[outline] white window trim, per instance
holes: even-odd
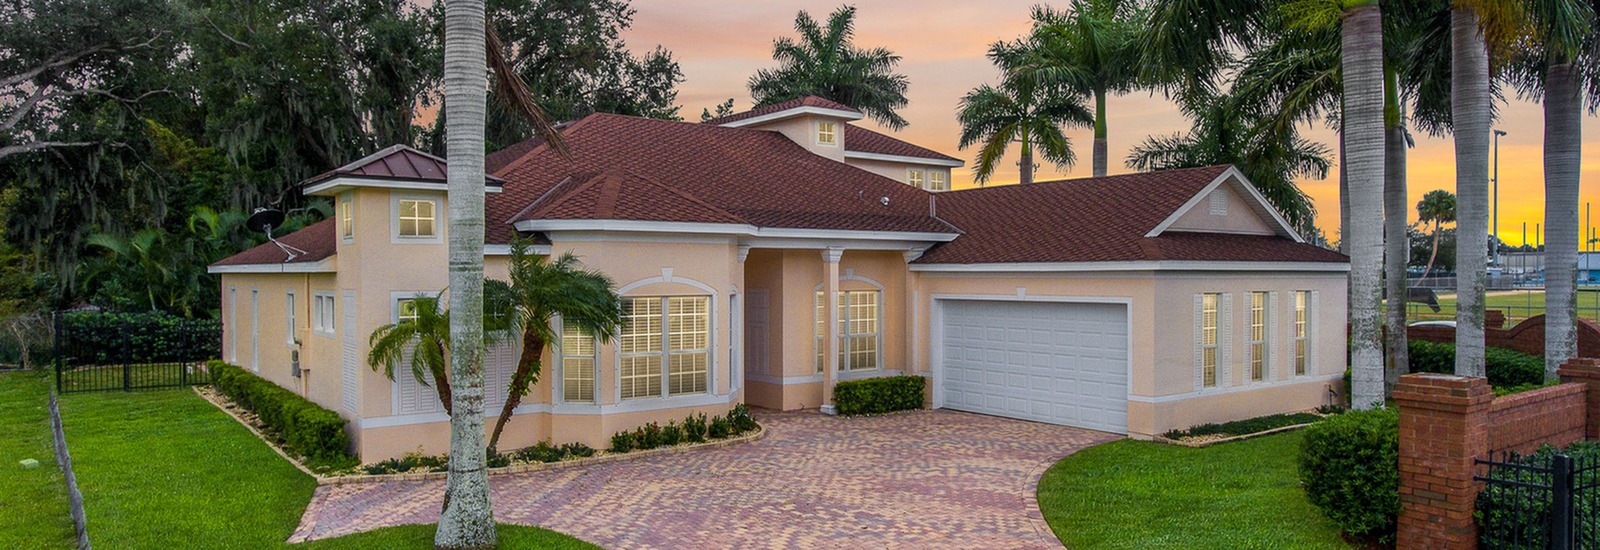
[[[884,292],[881,287],[872,289],[838,290],[839,294],[845,294],[837,301],[837,306],[847,312],[849,311],[848,297],[850,292],[872,293],[876,295],[874,307],[875,313],[875,343],[873,368],[853,369],[848,368],[850,354],[846,347],[848,339],[851,335],[847,330],[849,320],[848,316],[838,322],[839,332],[839,346],[836,351],[844,355],[839,364],[839,375],[846,373],[870,373],[884,370]],[[825,371],[825,352],[821,351],[825,344],[826,334],[820,334],[814,329],[814,351],[813,355],[817,373]],[[821,302],[827,297],[821,296],[825,291],[819,289],[813,292],[814,300],[813,312],[823,307]],[[836,311],[832,313],[836,316],[840,313]]]
[[[346,244],[350,244],[354,242],[355,225],[355,219],[353,197],[353,191],[341,194],[339,200],[339,210],[337,214],[339,217],[339,232],[342,242]],[[347,222],[346,218],[346,213],[349,217]]]
[[[1214,292],[1203,292],[1195,295],[1194,313],[1195,349],[1195,386],[1197,391],[1215,390],[1224,386],[1222,372],[1223,294]],[[1211,347],[1215,349],[1213,355],[1213,382],[1208,386],[1205,377],[1205,351],[1209,348],[1204,340],[1205,328],[1205,301],[1207,296],[1213,296],[1215,326],[1212,327],[1215,333]]]
[[[338,320],[338,311],[335,293],[330,291],[313,291],[312,320],[313,333],[319,336],[331,338],[335,337]],[[327,316],[332,319],[324,319],[323,302],[331,313]]]
[[[260,291],[258,287],[252,287],[250,292],[251,300],[251,371],[260,373],[260,344],[261,340],[260,319]]]
[[[949,191],[949,177],[947,171],[936,169],[930,169],[925,171],[925,189],[931,191]],[[937,175],[941,180],[938,187],[934,186],[933,175]]]
[[[238,361],[238,350],[237,345],[239,328],[237,322],[237,287],[231,285],[228,289],[227,305],[228,313],[228,319],[226,323],[226,331],[228,335],[227,350],[228,362],[237,365]]]
[[[1245,374],[1242,381],[1245,385],[1273,383],[1272,359],[1274,355],[1272,349],[1273,333],[1272,296],[1270,292],[1262,291],[1251,291],[1243,294],[1244,309],[1246,313],[1247,332],[1245,338]],[[1254,327],[1254,297],[1259,294],[1262,299],[1261,315],[1262,335],[1260,340],[1255,340]],[[1254,363],[1256,359],[1255,346],[1258,342],[1261,346],[1262,379],[1255,380]]]
[[[1315,316],[1318,310],[1317,303],[1318,293],[1314,291],[1296,290],[1291,295],[1288,306],[1289,315],[1291,320],[1289,328],[1290,336],[1286,378],[1292,379],[1315,375],[1318,373],[1316,366],[1316,329]],[[1296,336],[1294,332],[1298,297],[1302,293],[1306,294],[1305,307],[1304,336]],[[1305,341],[1304,364],[1304,373],[1299,372],[1295,363],[1295,344],[1301,340]]]
[[[296,326],[297,316],[297,296],[294,289],[286,290],[285,299],[285,326],[286,330],[285,335],[285,343],[286,347],[292,350],[297,344],[297,330]]]
[[[438,195],[413,193],[391,192],[389,223],[391,231],[391,244],[438,244],[443,243],[444,226],[442,220],[444,204],[443,197]],[[400,211],[400,204],[401,200],[414,201],[427,201],[433,203],[433,210],[434,234],[430,237],[409,237],[401,236],[399,219]]]
[[[826,120],[818,120],[812,125],[814,142],[817,146],[835,148],[840,147],[842,140],[842,124],[836,121]],[[832,142],[827,142],[822,141],[822,124],[830,124],[833,126],[832,131]]]

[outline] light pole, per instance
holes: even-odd
[[[1493,174],[1494,190],[1494,210],[1492,234],[1493,248],[1494,252],[1493,257],[1495,266],[1500,266],[1500,243],[1498,237],[1498,216],[1499,212],[1498,203],[1498,188],[1499,182],[1498,173],[1499,159],[1498,152],[1499,138],[1508,134],[1505,130],[1493,130],[1494,140],[1494,170]]]

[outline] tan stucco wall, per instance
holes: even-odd
[[[846,123],[844,119],[806,114],[787,118],[776,121],[748,126],[744,128],[774,131],[782,134],[814,154],[843,163],[845,147],[843,132]],[[833,146],[817,144],[817,124],[818,120],[830,120],[836,123],[836,142]]]
[[[885,161],[851,158],[844,161],[851,166],[889,178],[902,183],[908,183],[908,170],[914,169],[923,171],[924,173],[941,172],[944,176],[946,190],[952,189],[950,175],[950,167],[890,162]],[[927,180],[925,175],[925,185]]]
[[[1196,231],[1241,234],[1271,235],[1276,231],[1250,207],[1249,199],[1243,196],[1231,185],[1235,180],[1230,180],[1229,184],[1222,185],[1203,196],[1197,204],[1174,222],[1168,229],[1174,231]],[[1224,196],[1225,214],[1213,214],[1210,207],[1213,194]]]

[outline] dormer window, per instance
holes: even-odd
[[[353,240],[353,202],[351,194],[346,193],[340,200],[339,213],[340,234],[345,241],[348,242]]]
[[[948,185],[946,175],[942,170],[932,170],[927,173],[927,185],[926,189],[930,191],[944,191],[948,190]]]
[[[907,174],[907,184],[920,189],[924,189],[924,180],[925,174],[923,170],[917,169],[908,169]]]
[[[391,210],[390,214],[391,242],[395,244],[436,244],[442,242],[441,197],[432,194],[404,193],[391,193]]]
[[[837,123],[832,121],[819,121],[817,125],[817,144],[825,146],[837,146],[838,142],[837,135]]]

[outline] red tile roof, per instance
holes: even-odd
[[[846,124],[844,134],[844,143],[847,151],[951,161],[961,160],[930,149],[909,143],[887,135],[870,130]]]
[[[834,101],[815,96],[803,97],[769,105],[754,108],[750,110],[719,118],[706,121],[703,124],[714,125],[722,125],[742,120],[784,111],[801,107],[813,107],[850,112],[860,114],[859,110],[853,108]]]
[[[832,230],[954,233],[958,230],[929,215],[929,194],[901,183],[814,154],[774,132],[595,113],[562,130],[574,157],[568,162],[537,143],[515,160],[498,159],[496,174],[509,181],[502,193],[487,196],[489,243],[508,243],[512,222],[531,219],[622,219],[646,221],[749,224],[759,227]],[[603,206],[599,201],[614,193],[617,201]]]
[[[368,178],[408,180],[445,183],[447,175],[447,162],[441,158],[404,145],[393,145],[355,161],[307,180],[302,185],[309,186],[339,176],[358,176]],[[487,177],[486,182],[490,185],[499,185],[503,181],[493,177]]]
[[[1346,262],[1346,256],[1283,237],[1167,232],[1153,239],[1144,236],[1228,169],[1226,165],[1210,167],[952,191],[938,196],[937,216],[963,229],[964,235],[952,242],[934,246],[916,261],[921,264],[1150,261],[1167,260]]]
[[[334,219],[327,219],[312,224],[292,233],[278,237],[279,241],[286,245],[303,250],[306,254],[297,256],[291,261],[287,261],[288,257],[282,249],[270,242],[264,243],[214,263],[213,266],[294,263],[312,263],[328,258],[336,253],[337,239]]]

